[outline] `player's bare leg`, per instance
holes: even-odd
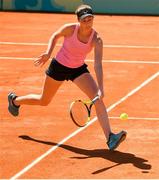
[[[104,132],[105,136],[107,140],[107,144],[109,148],[109,150],[115,150],[119,145],[126,137],[126,134],[128,134],[124,131],[120,131],[119,133],[115,134],[111,132],[111,128],[110,127],[108,115],[104,104],[102,99],[100,99],[95,102],[95,106],[98,119]],[[88,73],[86,73],[82,75],[74,80],[74,83],[91,99],[92,99],[97,95],[98,89],[98,88],[94,80],[90,74]]]
[[[14,116],[18,116],[19,114],[19,107],[24,104],[27,105],[38,105],[45,106],[49,104],[55,94],[62,83],[62,81],[57,81],[53,79],[46,75],[43,87],[42,92],[41,94],[31,94],[23,96],[19,96],[19,97],[14,93],[10,93],[8,96],[8,100],[9,104],[8,109],[10,113]]]
[[[90,74],[91,73],[84,73],[73,81],[90,99],[92,99],[96,96],[98,92],[98,88],[96,84],[96,83],[93,78]],[[111,132],[111,130],[109,122],[108,116],[105,105],[104,104],[102,99],[98,99],[95,104],[96,112],[98,119],[103,130],[107,140],[109,139],[109,135]]]
[[[64,81],[57,81],[46,75],[43,87],[42,92],[41,94],[31,94],[23,96],[20,96],[15,99],[14,102],[15,105],[20,105],[24,104],[29,105],[38,105],[45,106],[49,104],[53,97],[56,93],[58,89],[62,83]]]

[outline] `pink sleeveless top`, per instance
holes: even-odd
[[[83,65],[86,57],[87,55],[91,50],[92,49],[91,42],[95,31],[93,29],[92,32],[87,43],[83,43],[78,40],[77,34],[79,26],[79,24],[77,24],[74,31],[72,36],[70,37],[66,37],[65,36],[63,45],[55,57],[58,62],[63,65],[70,68],[75,68],[79,67]]]

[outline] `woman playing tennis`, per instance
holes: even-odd
[[[117,134],[112,133],[110,126],[107,112],[104,104],[102,98],[104,97],[103,82],[102,58],[103,44],[102,40],[99,36],[97,32],[93,28],[93,20],[94,18],[91,6],[86,5],[82,5],[77,8],[76,12],[78,23],[71,24],[67,24],[62,27],[54,33],[51,37],[49,41],[48,47],[45,53],[44,53],[35,60],[35,66],[41,66],[45,64],[49,59],[54,48],[59,38],[64,37],[64,41],[62,46],[55,58],[53,58],[47,70],[44,84],[43,89],[41,94],[31,94],[23,96],[18,96],[14,93],[11,92],[8,96],[8,100],[9,104],[8,109],[10,113],[14,116],[18,116],[20,107],[22,105],[36,105],[47,106],[50,102],[60,86],[65,80],[71,80],[75,84],[91,99],[100,94],[100,98],[94,103],[98,119],[103,130],[105,135],[108,147],[110,150],[114,150],[124,140],[126,136],[126,132],[122,131]],[[94,67],[96,75],[97,80],[97,84],[91,75],[84,61],[85,61],[86,55],[94,48]]]

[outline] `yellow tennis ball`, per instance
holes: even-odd
[[[128,118],[128,114],[127,113],[123,113],[120,115],[120,119],[123,120],[127,120]]]

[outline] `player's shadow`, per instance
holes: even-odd
[[[142,170],[143,173],[148,173],[151,168],[151,165],[147,163],[148,161],[148,160],[135,156],[134,154],[117,151],[110,151],[106,149],[99,149],[89,150],[71,146],[69,145],[62,144],[62,145],[58,146],[64,149],[75,153],[80,155],[81,156],[72,157],[70,158],[78,159],[97,158],[102,158],[113,162],[116,163],[115,165],[97,170],[91,173],[93,174],[97,174],[110,169],[117,166],[124,164],[131,164],[135,167]],[[26,135],[22,135],[18,137],[24,140],[27,140],[34,141],[38,143],[46,144],[52,146],[54,146],[58,144],[54,142],[52,142],[39,140]]]

